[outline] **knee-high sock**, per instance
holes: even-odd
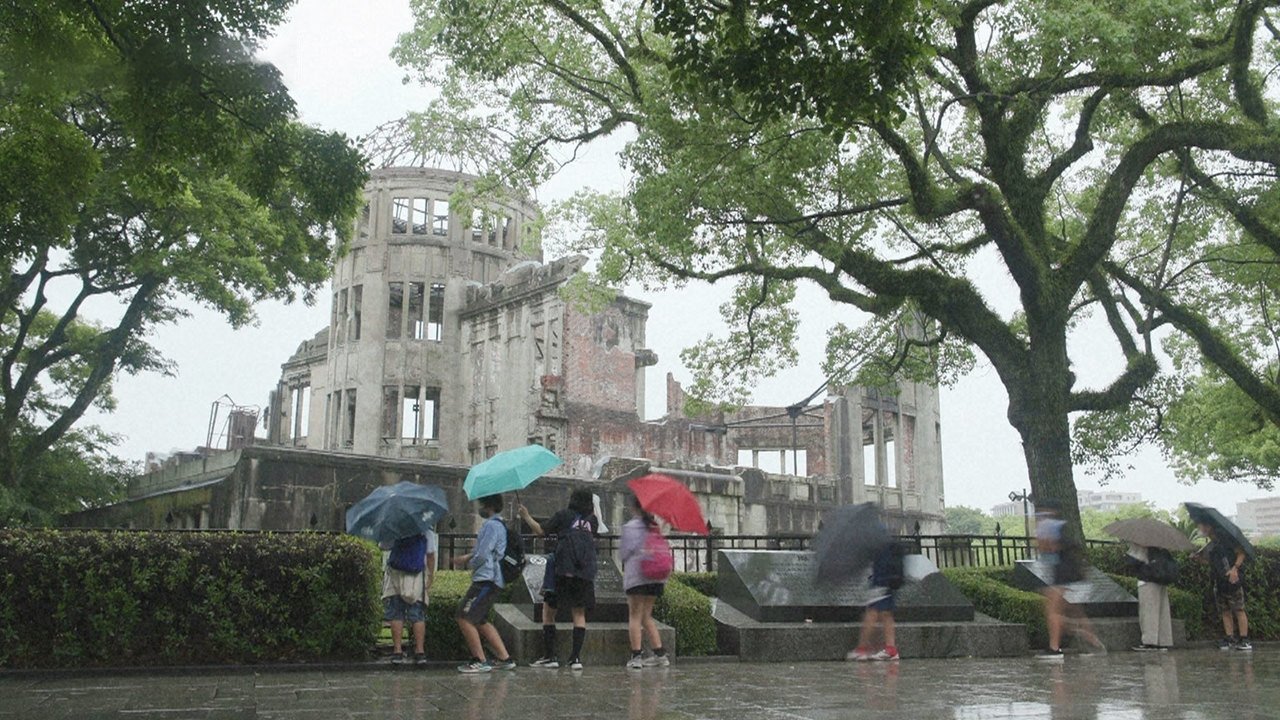
[[[581,652],[585,639],[586,627],[574,627],[572,633],[573,650],[571,658],[580,659]]]
[[[550,658],[556,656],[556,626],[553,624],[543,624],[544,653],[544,657]]]

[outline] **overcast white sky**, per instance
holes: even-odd
[[[264,405],[280,374],[280,366],[302,342],[328,323],[328,306],[263,304],[258,325],[234,332],[219,315],[198,309],[192,318],[159,331],[153,340],[177,365],[176,377],[143,376],[122,378],[117,384],[118,410],[92,420],[125,437],[118,451],[130,459],[140,459],[150,450],[188,449],[206,442],[211,404],[224,393],[243,405]],[[408,0],[301,0],[263,55],[281,69],[306,122],[357,136],[426,102],[431,90],[402,82],[404,74],[387,56],[398,33],[412,28]],[[1007,397],[992,368],[982,364],[968,378],[941,393],[946,503],[989,509],[1013,491],[1029,487],[1019,439],[1005,418]],[[678,361],[679,350],[718,328],[717,305],[725,293],[712,287],[638,296],[653,303],[648,326],[649,344],[661,361],[648,371],[648,415],[662,414],[666,372],[688,378]],[[1208,503],[1234,515],[1236,501],[1272,495],[1248,486],[1205,483],[1189,486],[1179,484],[1156,450],[1148,450],[1131,459],[1136,469],[1110,487],[1135,492],[1165,509],[1187,499]],[[849,310],[834,307],[812,289],[802,294],[805,331],[799,367],[760,387],[756,403],[787,404],[803,399],[823,381],[818,368],[825,339],[825,328],[840,319],[850,322]],[[621,187],[624,179],[608,147],[587,156],[562,178],[537,192],[541,202],[562,198],[582,186],[608,190]],[[1084,383],[1102,384],[1120,365],[1117,354],[1105,345],[1094,350],[1080,340],[1075,345],[1076,372]],[[1000,266],[989,257],[977,263],[977,282],[1005,310],[1013,308],[1014,296]],[[706,323],[690,322],[690,308],[707,308]],[[1077,487],[1098,488],[1096,481],[1077,471]]]

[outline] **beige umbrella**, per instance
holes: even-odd
[[[1106,526],[1104,532],[1125,541],[1138,545],[1162,548],[1172,551],[1190,551],[1195,549],[1194,544],[1181,532],[1167,523],[1148,517],[1140,517],[1116,521]]]

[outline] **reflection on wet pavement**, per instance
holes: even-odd
[[[1058,664],[1026,659],[905,660],[899,663],[738,664],[733,662],[679,663],[670,668],[629,671],[621,667],[590,667],[581,672],[528,669],[467,677],[447,670],[384,669],[344,672],[294,672],[178,677],[0,677],[0,718],[391,718],[458,718],[462,720],[614,718],[633,720],[834,720],[838,718],[942,718],[948,720],[1036,719],[1059,720],[1258,720],[1280,717],[1280,651],[1273,657],[1263,648],[1253,654],[1202,650],[1155,654],[1117,652],[1104,656],[1073,656]]]

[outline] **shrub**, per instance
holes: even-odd
[[[470,585],[470,572],[463,570],[442,570],[436,572],[429,594],[429,601],[426,611],[426,638],[425,649],[427,656],[435,659],[466,660],[469,655],[456,622],[457,611]],[[523,587],[520,580],[505,587],[499,594],[495,603],[509,602],[517,587]]]
[[[993,567],[989,568],[948,568],[941,572],[973,603],[977,611],[1003,622],[1024,624],[1027,629],[1029,643],[1033,646],[1045,646],[1048,640],[1047,629],[1045,623],[1042,597],[1035,593],[1019,590],[1007,584],[1012,570],[1008,567]]]
[[[0,532],[0,666],[28,668],[175,664],[242,663],[366,657],[378,630],[378,558],[373,548],[352,537],[324,534],[112,532],[40,530]]]
[[[715,653],[717,646],[715,621],[711,614],[711,601],[707,596],[674,578],[667,582],[664,594],[655,605],[654,618],[673,627],[677,638],[677,652],[683,656],[707,655]]]
[[[681,583],[708,597],[716,597],[717,591],[717,574],[713,572],[684,572],[672,574],[671,579]]]

